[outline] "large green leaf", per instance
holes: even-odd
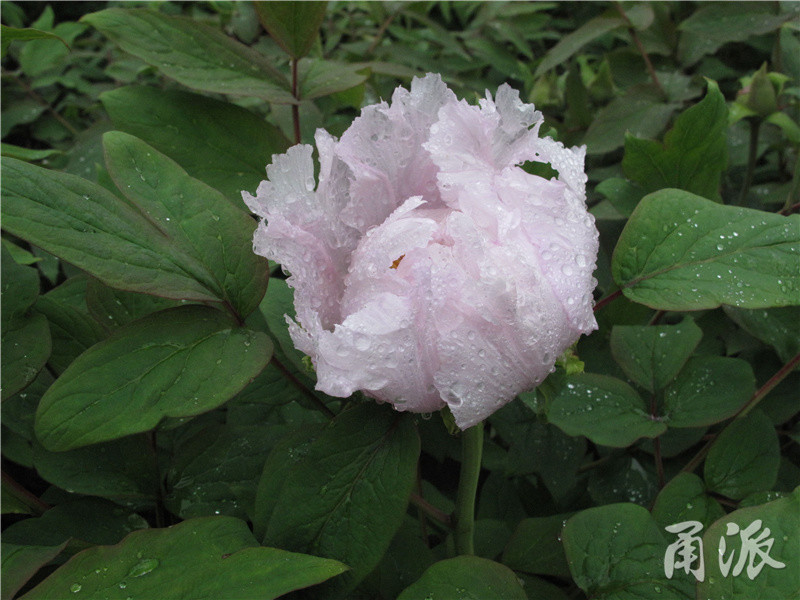
[[[626,134],[642,137],[654,138],[663,130],[672,114],[680,106],[675,103],[665,103],[659,91],[648,85],[632,86],[623,96],[616,98],[598,112],[585,134],[583,141],[587,146],[587,154],[602,154],[615,150],[624,145]]]
[[[219,192],[192,178],[176,163],[135,137],[121,132],[108,132],[103,138],[108,171],[117,186],[134,205],[139,208],[152,224],[168,241],[170,246],[186,257],[185,263],[198,279],[241,316],[246,316],[257,307],[266,289],[267,261],[252,252],[252,236],[256,222],[246,214],[233,206]]]
[[[237,95],[256,96],[272,102],[293,103],[288,81],[265,56],[227,36],[220,30],[190,18],[163,15],[156,10],[111,8],[84,16],[82,20],[88,22],[126,51],[156,67],[165,75],[190,88],[210,92]]]
[[[678,325],[650,326],[617,325],[613,327],[610,340],[611,351],[616,361],[630,379],[652,393],[665,387],[681,369],[702,338],[702,331],[690,317]]]
[[[800,306],[788,306],[766,310],[760,309],[749,310],[730,307],[725,307],[726,314],[745,330],[752,335],[773,347],[782,361],[787,362],[800,351]]]
[[[562,577],[569,577],[569,570],[561,541],[561,532],[569,516],[565,514],[546,517],[529,518],[522,520],[505,548],[502,559],[503,563],[514,570],[532,574],[552,575]]]
[[[568,377],[566,385],[561,389],[551,403],[548,414],[548,420],[570,435],[584,435],[595,443],[615,447],[625,447],[642,437],[656,437],[666,430],[665,424],[651,417],[643,400],[629,385],[622,381],[609,376],[592,374],[581,374]]]
[[[663,560],[668,546],[659,527],[644,507],[626,503],[597,507],[582,511],[567,521],[562,536],[565,551],[573,578],[577,585],[595,600],[688,600],[694,596],[693,589],[694,580],[677,574],[672,580],[665,577]]]
[[[101,101],[117,129],[136,136],[177,162],[192,176],[223,192],[229,200],[242,207],[241,190],[254,192],[261,180],[265,178],[265,167],[273,154],[283,153],[290,144],[281,131],[250,111],[230,103],[183,91],[140,86],[128,86],[104,92],[101,96]]]
[[[50,39],[60,41],[65,47],[69,48],[66,42],[53,33],[32,28],[17,28],[4,25],[0,25],[0,35],[2,38],[2,43],[0,46],[0,56],[5,56],[12,41],[26,41],[40,39]]]
[[[179,299],[222,301],[209,286],[215,285],[203,275],[204,269],[172,246],[169,237],[143,214],[101,187],[79,177],[51,171],[9,158],[2,160],[3,201],[2,205],[4,229],[87,271],[112,286]]]
[[[508,567],[486,559],[474,556],[460,556],[440,561],[428,568],[419,580],[404,590],[397,600],[417,600],[427,598],[434,600],[456,598],[463,600],[526,600],[527,596],[516,576]]]
[[[622,165],[628,178],[640,184],[647,193],[663,188],[676,188],[688,191],[710,199],[719,199],[720,178],[727,164],[727,143],[728,113],[724,98],[716,83],[709,79],[707,95],[701,102],[683,112],[676,120],[671,130],[666,133],[663,144],[656,141],[627,136],[625,142],[625,153]]]
[[[761,411],[754,411],[744,418],[737,419],[722,431],[711,447],[706,458],[704,469],[704,477],[709,490],[734,499],[740,499],[750,494],[771,489],[777,479],[780,460],[780,450],[778,438],[772,423]]]
[[[221,514],[247,519],[253,513],[256,487],[264,465],[264,459],[286,427],[281,425],[248,423],[241,425],[213,425],[200,429],[189,439],[185,440],[174,450],[168,471],[166,505],[170,511],[183,518]]]
[[[303,100],[317,98],[350,89],[364,82],[367,78],[363,65],[353,65],[318,59],[302,59],[298,67],[300,96]]]
[[[34,576],[38,570],[60,554],[67,542],[53,546],[41,546],[21,545],[4,542],[2,544],[2,566],[1,570],[3,584],[0,596],[3,600],[11,600],[30,578]]]
[[[554,47],[550,49],[535,71],[534,78],[539,76],[556,66],[565,64],[572,55],[585,45],[605,34],[615,29],[626,25],[626,20],[615,11],[611,9],[585,23],[574,31],[562,37]],[[652,8],[645,4],[638,4],[627,7],[626,18],[640,28],[646,28],[652,21],[654,16]]]
[[[198,306],[187,306],[160,312],[119,329],[109,338],[91,348],[75,360],[43,397],[37,410],[36,433],[45,447],[54,451],[62,451],[151,429],[164,417],[180,417],[196,415],[221,405],[239,391],[264,368],[270,357],[271,345],[266,335],[238,327],[224,314],[214,309]]]
[[[800,559],[800,487],[789,496],[761,505],[736,510],[716,522],[704,532],[703,542],[706,570],[704,581],[698,584],[697,597],[712,600],[742,599],[781,600],[800,597],[800,576],[797,569]],[[754,552],[747,553],[742,543],[743,534],[749,538],[752,546],[754,538],[761,541],[756,548],[766,552],[766,559]],[[736,570],[743,555],[748,564],[756,567],[756,572],[750,573],[750,567]],[[732,561],[731,569],[725,577],[720,568],[720,561]],[[720,542],[725,538],[725,551],[720,557]]]
[[[721,205],[682,190],[666,189],[651,194],[642,199],[621,234],[612,258],[613,278],[629,299],[657,309],[670,310],[701,310],[725,304],[746,308],[764,308],[800,304],[800,271],[796,268],[800,252],[800,215],[784,216],[751,209]]]
[[[52,343],[52,351],[47,364],[58,374],[62,373],[77,356],[106,337],[106,330],[88,314],[85,302],[87,280],[86,276],[76,276],[69,279],[37,300],[35,310],[46,317],[49,323]]]
[[[107,286],[95,279],[90,279],[87,286],[86,295],[86,303],[89,312],[100,324],[109,329],[118,328],[138,319],[163,309],[179,306],[180,302],[155,296],[116,289]]]
[[[660,413],[670,427],[700,427],[720,422],[734,415],[750,398],[755,390],[755,378],[749,363],[744,360],[726,357],[700,356],[691,359],[675,380],[665,390]]]
[[[653,517],[662,528],[685,521],[698,521],[707,526],[726,513],[717,501],[709,495],[703,482],[698,476],[692,473],[678,473],[659,493],[655,501],[652,511]]]
[[[2,316],[0,323],[2,334],[0,349],[2,356],[2,367],[0,371],[3,400],[9,398],[32,382],[45,364],[51,352],[50,329],[46,318],[39,314],[28,314],[29,309],[39,296],[39,278],[36,269],[16,263],[7,248],[3,245],[1,262],[2,266]]]
[[[342,594],[350,590],[378,564],[401,523],[414,479],[420,446],[412,421],[409,417],[370,402],[339,414],[313,441],[298,452],[292,448],[278,447],[267,462],[257,496],[257,503],[268,503],[269,511],[266,521],[264,544],[338,559],[349,565],[352,570],[336,581],[334,593]],[[274,470],[269,467],[275,461],[288,464],[287,468]]]
[[[795,16],[791,12],[775,13],[771,5],[759,2],[743,2],[736,6],[736,10],[729,10],[730,4],[723,2],[713,2],[701,6],[691,16],[680,23],[679,56],[685,66],[692,65],[705,55],[712,54],[725,43],[745,40],[749,37],[773,31]]]
[[[273,548],[258,547],[245,522],[229,517],[208,517],[188,520],[169,528],[134,532],[116,546],[98,546],[79,553],[24,596],[25,600],[68,598],[123,600],[130,598],[158,600],[168,597],[175,600],[270,600],[294,590],[317,584],[345,571],[347,566],[332,560],[288,552]]]
[[[293,58],[300,58],[307,55],[318,35],[327,7],[327,1],[258,1],[254,3],[260,21],[273,39]]]

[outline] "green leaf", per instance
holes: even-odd
[[[649,326],[614,325],[611,333],[610,346],[611,352],[616,361],[631,380],[652,393],[665,387],[679,372],[702,338],[702,331],[691,318],[686,318],[678,325]]]
[[[90,279],[86,292],[86,303],[89,312],[98,323],[110,329],[118,328],[160,310],[180,306],[178,302],[155,296],[115,289],[107,286],[95,279]]]
[[[664,574],[663,559],[668,546],[661,531],[645,507],[626,503],[609,505],[584,510],[568,520],[562,534],[563,544],[573,578],[577,585],[595,600],[637,600],[641,599],[684,600],[693,597],[694,580],[677,576],[670,580]]]
[[[615,29],[626,25],[626,21],[615,10],[610,10],[592,19],[574,31],[564,36],[560,40],[547,54],[538,66],[533,77],[538,77],[556,66],[565,64],[571,56],[577,52],[585,45],[605,34]],[[653,11],[651,7],[645,4],[637,4],[627,9],[627,18],[645,28],[653,19]]]
[[[76,276],[69,279],[37,300],[35,310],[47,318],[50,326],[52,350],[48,363],[57,375],[62,373],[77,356],[106,337],[106,331],[88,313],[85,302],[87,280],[86,276]]]
[[[699,356],[691,359],[675,380],[665,390],[660,413],[669,427],[696,427],[705,426],[720,422],[734,415],[751,397],[755,391],[755,378],[750,364],[743,360],[725,357]]]
[[[328,3],[324,1],[286,1],[270,2],[258,1],[254,3],[259,20],[277,44],[287,52],[292,58],[297,59],[307,55],[318,35]]]
[[[142,86],[128,86],[105,92],[99,97],[117,129],[136,136],[174,160],[192,176],[219,190],[238,206],[244,206],[241,199],[241,190],[255,191],[261,180],[265,179],[265,167],[273,154],[283,153],[290,144],[280,130],[251,112],[233,104],[178,90],[165,90]]]
[[[36,161],[43,160],[52,156],[63,154],[61,150],[52,149],[36,150],[9,144],[3,142],[0,144],[2,156],[6,156],[26,161]]]
[[[289,83],[265,56],[227,36],[219,30],[195,19],[164,15],[154,10],[111,8],[84,16],[81,20],[88,22],[127,52],[158,68],[163,74],[190,88],[208,92],[236,95],[255,96],[271,102],[294,103]]]
[[[116,546],[98,546],[79,553],[24,596],[25,600],[68,598],[123,600],[130,597],[155,600],[163,598],[167,589],[170,598],[178,600],[271,600],[291,591],[317,584],[345,571],[347,567],[335,561],[258,546],[245,522],[229,517],[211,517],[188,520],[166,529],[154,529],[134,532]]]
[[[704,469],[704,478],[710,490],[733,499],[740,499],[752,493],[771,489],[777,479],[780,457],[779,441],[772,423],[761,411],[753,411],[746,417],[737,419],[721,432],[710,449],[706,458]]]
[[[55,546],[68,543],[67,552],[71,554],[75,552],[74,548],[83,549],[89,545],[108,544],[116,543],[133,531],[149,527],[147,521],[137,514],[121,508],[118,504],[97,498],[85,497],[66,501],[48,510],[41,517],[25,519],[12,524],[3,531],[4,541],[20,545]]]
[[[561,541],[561,532],[570,514],[545,517],[523,519],[518,525],[512,537],[505,548],[502,559],[503,564],[516,571],[533,574],[551,575],[561,577],[569,577],[569,570]]]
[[[157,483],[153,468],[154,459],[144,436],[136,436],[62,452],[49,452],[38,444],[34,444],[33,460],[35,469],[42,479],[69,492],[107,498],[130,506],[150,505],[154,502]]]
[[[636,184],[626,179],[617,177],[614,177],[604,180],[595,186],[595,191],[604,195],[616,210],[625,217],[629,217],[633,212],[641,199],[644,195],[644,191]]]
[[[257,504],[269,500],[269,510],[264,544],[334,558],[348,564],[352,570],[333,583],[334,593],[343,594],[352,589],[378,564],[402,521],[415,475],[420,448],[417,434],[410,418],[370,402],[340,413],[301,453],[288,454],[289,467],[273,471],[269,467],[272,461],[287,462],[287,449],[281,446],[268,458],[257,498]]]
[[[655,472],[649,469],[650,461],[645,464],[640,460],[631,456],[623,454],[612,458],[591,472],[587,486],[587,490],[596,505],[602,505],[620,502],[631,502],[643,506],[650,506],[658,491],[658,481]]]
[[[362,65],[353,65],[318,59],[302,59],[298,65],[300,97],[305,100],[321,97],[353,88],[366,81],[367,75],[360,72],[365,70]]]
[[[36,433],[43,445],[50,450],[62,451],[152,429],[163,417],[182,417],[196,415],[221,405],[239,391],[264,368],[271,354],[270,343],[265,335],[238,327],[222,312],[199,306],[187,306],[160,312],[119,329],[110,337],[78,357],[42,398],[36,415]]]
[[[583,435],[598,444],[614,447],[627,447],[641,437],[656,437],[666,430],[665,424],[653,419],[647,411],[644,401],[632,388],[622,381],[609,376],[592,374],[582,374],[567,378],[567,383],[552,401],[548,414],[548,420],[570,435]]]
[[[696,310],[712,308],[725,304],[746,308],[764,308],[797,304],[800,300],[800,272],[796,267],[800,250],[800,215],[784,216],[751,209],[721,205],[681,190],[666,189],[651,194],[642,199],[619,238],[612,259],[612,273],[615,281],[630,300],[661,310]]]
[[[757,309],[750,310],[731,307],[725,307],[726,314],[743,329],[758,339],[773,347],[782,361],[787,362],[800,351],[800,306],[790,306],[765,310]]]
[[[36,269],[18,264],[12,257],[8,248],[3,243],[0,256],[1,280],[2,316],[4,321],[12,319],[25,313],[35,302],[39,294],[39,277]]]
[[[703,100],[679,115],[670,131],[666,133],[663,144],[656,141],[627,136],[625,142],[625,154],[621,164],[628,178],[640,184],[647,193],[663,188],[676,188],[685,190],[710,199],[720,200],[719,188],[721,176],[727,165],[727,142],[728,112],[724,98],[715,82],[708,79],[708,92]]]
[[[0,24],[0,37],[2,40],[0,56],[5,56],[9,46],[13,41],[25,41],[39,39],[51,39],[61,41],[69,50],[69,47],[65,41],[53,33],[32,28],[15,28]]]
[[[583,142],[587,147],[587,154],[603,154],[620,148],[625,142],[626,133],[637,137],[654,138],[664,129],[673,112],[680,106],[675,103],[664,103],[660,93],[654,87],[647,85],[638,85],[630,88],[624,95],[614,99],[597,113],[592,123],[586,132]]]
[[[404,590],[397,600],[418,600],[423,598],[438,599],[458,598],[464,600],[526,600],[527,596],[515,575],[508,567],[486,559],[473,556],[457,556],[459,557],[439,561],[427,569],[419,580]]]
[[[703,545],[707,577],[697,587],[697,597],[712,600],[755,598],[766,600],[780,600],[800,597],[800,580],[797,569],[800,559],[800,488],[797,488],[791,495],[762,505],[736,510],[715,523],[704,532]],[[747,569],[737,572],[736,567],[744,551],[741,536],[744,531],[752,527],[748,532],[750,539],[764,537],[760,549],[766,551],[769,562],[762,563],[763,557],[752,556],[748,564],[763,565],[759,573],[750,576]],[[720,558],[733,563],[731,571],[725,577],[720,568]],[[722,537],[726,541],[726,550],[721,558],[719,550]]]
[[[726,43],[745,40],[752,36],[766,33],[776,30],[785,22],[793,18],[793,14],[789,12],[775,14],[772,7],[758,2],[750,2],[737,5],[737,10],[725,10],[731,6],[723,2],[714,2],[703,5],[688,18],[682,21],[679,26],[680,36],[678,54],[684,66],[690,66],[706,55],[712,54]]]
[[[703,482],[696,474],[683,472],[677,475],[659,492],[652,510],[653,517],[662,529],[668,526],[686,521],[699,521],[706,527],[723,516],[725,512],[719,503],[709,495]]]
[[[155,294],[169,298],[206,301],[221,301],[224,293],[208,268],[175,246],[167,235],[163,224],[158,225],[146,215],[99,186],[79,177],[47,170],[9,158],[2,160],[3,228],[86,271],[113,287]],[[195,217],[208,225],[213,222],[213,216],[203,209],[202,213],[185,217]],[[250,237],[243,222],[238,237]],[[249,251],[249,247],[239,247],[241,253]],[[254,227],[254,222],[248,221],[248,227]]]
[[[254,513],[256,487],[264,465],[264,459],[275,444],[276,440],[286,428],[282,425],[249,424],[236,426],[228,425],[211,425],[200,430],[174,450],[168,473],[165,505],[172,513],[184,518],[222,514],[245,519]]]
[[[234,207],[217,191],[188,176],[180,166],[137,138],[121,132],[108,132],[103,138],[108,171],[117,186],[134,205],[138,207],[153,225],[168,240],[170,245],[186,257],[186,266],[211,290],[242,317],[248,315],[258,306],[266,289],[267,261],[252,252],[252,236],[256,223],[248,215]]]
[[[2,329],[2,338],[0,342],[0,350],[2,366],[0,373],[2,380],[2,398],[5,400],[24,388],[34,380],[39,372],[44,366],[51,352],[50,329],[46,318],[38,313],[28,316],[20,316],[7,321],[3,318]]]
[[[66,543],[55,546],[30,546],[7,543],[3,541],[2,546],[2,567],[0,571],[3,583],[1,596],[2,600],[11,600],[16,594],[36,573],[40,569],[61,553]]]

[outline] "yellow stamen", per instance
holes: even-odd
[[[400,263],[405,256],[405,253],[398,258],[394,261],[390,267],[390,269],[397,269]]]

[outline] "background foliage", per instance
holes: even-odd
[[[715,554],[726,523],[762,520],[775,539],[770,555],[792,566],[800,562],[800,437],[797,364],[800,359],[800,161],[800,41],[797,3],[305,2],[2,3],[2,481],[4,598],[272,598],[290,592],[315,598],[675,598],[798,598],[797,570],[767,568],[756,578],[722,576]],[[601,233],[596,314],[601,329],[583,340],[538,390],[525,394],[488,419],[478,497],[474,556],[454,556],[451,521],[460,457],[458,440],[438,415],[403,415],[359,397],[338,400],[314,392],[314,373],[291,344],[282,315],[292,312],[292,296],[279,269],[251,253],[252,220],[238,191],[255,190],[271,157],[323,127],[339,136],[365,104],[389,98],[395,86],[434,71],[470,102],[507,81],[546,114],[545,134],[588,149],[589,202]],[[705,524],[706,579],[701,583],[682,571],[667,580],[662,562],[670,537],[663,527],[689,519]]]

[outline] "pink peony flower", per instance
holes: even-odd
[[[384,102],[366,107],[339,141],[321,129],[315,135],[320,161],[319,185],[315,187],[311,145],[299,145],[274,158],[255,196],[242,192],[246,204],[263,219],[254,236],[254,252],[277,261],[291,274],[287,282],[294,288],[297,323],[287,318],[295,346],[311,357],[317,373],[317,389],[341,398],[359,390],[402,411],[430,412],[448,405],[462,430],[481,421],[522,392],[536,386],[552,371],[556,358],[582,335],[597,328],[591,307],[598,234],[585,205],[584,147],[568,149],[558,142],[537,136],[543,116],[507,85],[500,86],[494,102],[489,94],[477,107],[458,100],[437,74],[412,81],[411,90],[396,88],[390,105]],[[533,160],[550,164],[560,175],[550,180],[526,173],[519,165]]]

